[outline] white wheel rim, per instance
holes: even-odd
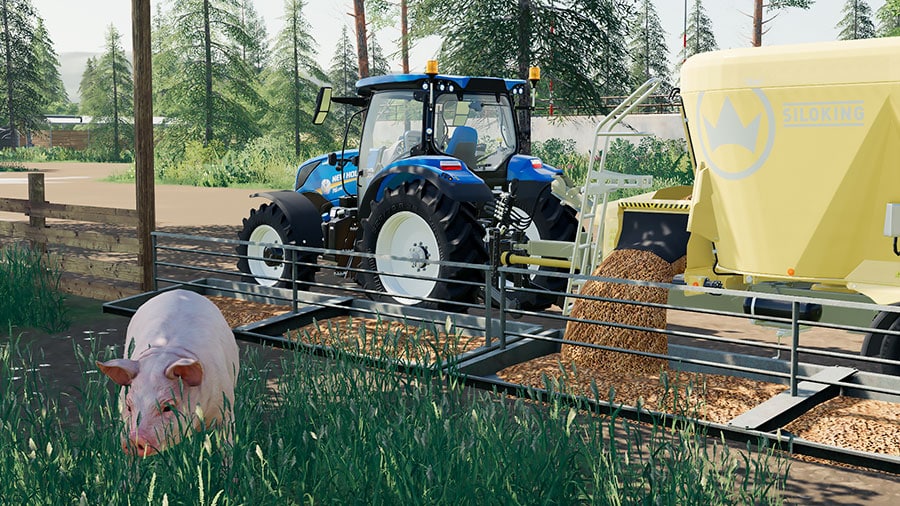
[[[432,263],[425,263],[420,260],[440,260],[440,254],[437,239],[428,222],[414,212],[402,211],[389,217],[382,226],[376,241],[375,254],[391,257],[376,257],[375,262],[383,288],[399,303],[409,305],[420,303],[421,300],[402,296],[428,297],[437,284],[436,280],[415,279],[404,276],[422,276],[436,279],[439,275],[441,265]],[[400,260],[393,257],[409,258],[418,260]]]
[[[276,279],[266,279],[269,278],[277,278],[281,276],[284,270],[284,264],[269,262],[261,259],[271,257],[272,253],[271,247],[255,243],[262,243],[283,244],[281,237],[276,229],[268,225],[263,224],[255,228],[250,235],[247,253],[250,272],[258,284],[264,286],[273,286],[280,282]]]

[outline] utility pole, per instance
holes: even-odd
[[[152,84],[150,0],[132,0],[132,26],[134,73],[134,119],[136,207],[139,220],[137,234],[140,246],[138,260],[142,270],[141,290],[146,291],[152,290],[154,285],[153,268],[153,248],[151,235],[155,228],[155,192],[154,181],[152,103]]]

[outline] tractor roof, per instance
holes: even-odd
[[[427,74],[390,74],[365,78],[358,81],[356,85],[358,94],[366,97],[377,91],[404,89],[420,89],[429,78]],[[505,93],[511,91],[514,87],[525,84],[524,80],[503,79],[492,77],[475,77],[438,75],[434,77],[438,81],[449,82],[468,92],[482,92]]]

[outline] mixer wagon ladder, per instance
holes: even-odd
[[[574,243],[570,274],[578,272],[591,274],[602,259],[602,244],[604,229],[604,219],[608,203],[608,193],[621,188],[649,188],[652,184],[652,176],[631,175],[605,170],[605,166],[610,142],[613,137],[633,137],[650,135],[645,132],[617,132],[613,131],[636,107],[650,96],[660,86],[661,81],[652,77],[625,99],[602,120],[596,126],[585,183],[579,190],[573,190],[560,198],[579,210],[579,229]],[[577,294],[585,282],[580,279],[568,278],[567,294]],[[566,297],[563,311],[567,316],[575,299],[571,297]],[[597,163],[599,143],[602,137],[603,143]]]

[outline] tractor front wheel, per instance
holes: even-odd
[[[444,261],[485,265],[488,256],[483,243],[484,229],[476,220],[476,210],[473,205],[450,198],[431,182],[417,179],[385,191],[381,199],[372,203],[370,215],[361,221],[361,237],[357,243],[357,251],[373,253],[378,257],[363,259],[364,270],[360,275],[360,282],[364,288],[386,294],[375,298],[412,306],[426,307],[457,308],[459,302],[475,303],[480,286],[471,283],[483,283],[484,275],[481,270],[431,263],[427,261]]]

